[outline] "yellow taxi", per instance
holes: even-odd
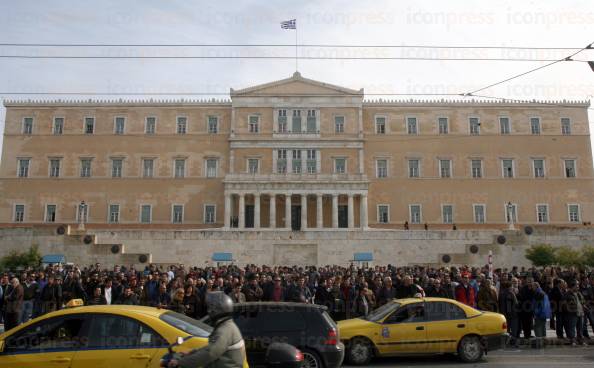
[[[375,356],[416,355],[425,354],[456,353],[464,362],[475,362],[480,360],[487,351],[501,348],[507,339],[507,324],[504,316],[497,313],[479,311],[454,300],[442,298],[413,298],[407,299],[393,300],[369,314],[367,317],[347,320],[338,322],[339,335],[346,347],[346,359],[350,364],[365,365]]]
[[[0,335],[0,368],[132,368],[160,367],[160,358],[167,353],[169,346],[176,343],[179,337],[183,337],[183,342],[174,348],[174,351],[187,351],[207,345],[212,328],[198,321],[181,314],[169,310],[138,306],[114,305],[84,306],[65,309],[47,314],[19,326]]]

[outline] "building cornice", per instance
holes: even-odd
[[[231,100],[226,98],[198,99],[186,99],[182,98],[178,99],[92,99],[9,99],[3,100],[3,105],[8,108],[13,107],[86,107],[94,108],[95,107],[199,107],[203,106],[208,107],[231,107]]]
[[[457,99],[453,100],[447,99],[378,99],[363,99],[363,108],[372,107],[500,107],[524,107],[547,108],[558,108],[562,107],[571,108],[589,108],[591,103],[587,100],[537,100],[535,99],[522,101],[513,99],[509,100],[503,99],[495,101],[484,99],[473,99],[463,100]]]

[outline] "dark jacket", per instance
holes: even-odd
[[[23,286],[19,284],[15,287],[9,286],[6,291],[6,293],[4,296],[5,303],[4,305],[4,309],[6,313],[19,313],[22,311],[24,291]]]
[[[508,321],[514,319],[518,317],[518,308],[519,304],[516,296],[511,289],[512,288],[502,289],[499,296],[499,312],[505,316]]]

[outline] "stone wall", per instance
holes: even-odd
[[[524,257],[525,251],[530,245],[544,243],[556,246],[568,245],[576,248],[594,244],[594,228],[535,228],[532,234],[528,235],[523,231],[471,230],[446,231],[436,230],[395,231],[391,230],[319,231],[298,232],[274,231],[170,230],[92,230],[80,235],[69,230],[65,235],[57,235],[54,228],[0,228],[0,255],[4,255],[13,249],[26,249],[32,245],[38,246],[41,254],[64,254],[68,262],[87,264],[99,262],[107,266],[115,264],[132,264],[141,265],[151,262],[163,264],[176,263],[201,266],[213,264],[211,257],[214,252],[231,252],[236,263],[243,265],[249,263],[261,264],[306,265],[347,264],[353,259],[356,252],[373,252],[374,264],[392,264],[401,266],[410,264],[445,265],[444,255],[448,255],[452,265],[466,264],[481,265],[486,264],[488,252],[493,250],[495,267],[528,266],[529,262]],[[91,244],[85,244],[84,235],[91,235],[87,240]]]

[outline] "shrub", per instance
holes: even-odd
[[[556,258],[555,254],[557,250],[550,245],[542,244],[540,245],[534,245],[526,251],[526,258],[531,261],[532,265],[539,267],[543,267],[552,265],[556,263]]]
[[[556,263],[561,266],[567,267],[572,266],[580,266],[584,264],[581,252],[566,246],[557,249],[556,254],[556,258],[557,262]]]
[[[591,246],[587,246],[582,249],[582,256],[583,264],[590,267],[594,267],[594,247]]]
[[[0,261],[1,265],[4,270],[15,270],[30,267],[37,267],[41,262],[42,258],[36,246],[31,246],[27,251],[21,252],[15,250],[11,251],[8,255],[4,256]]]

